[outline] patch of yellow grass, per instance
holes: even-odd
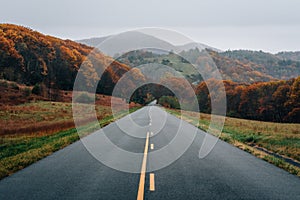
[[[300,124],[276,123],[250,120],[226,117],[224,127],[220,139],[225,141],[258,157],[285,169],[290,172],[299,176],[300,176],[300,168],[299,168],[288,163],[283,160],[270,155],[251,146],[250,145],[258,146],[266,149],[271,152],[274,152],[284,157],[290,158],[296,161],[300,162]],[[184,120],[185,120],[194,125],[198,125],[199,128],[206,131],[208,130],[211,117],[211,115],[209,114],[200,113],[200,118],[199,118],[199,113],[188,111],[180,111],[172,109],[167,109],[167,111]]]

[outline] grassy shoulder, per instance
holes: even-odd
[[[226,117],[224,127],[220,139],[221,139],[235,146],[275,165],[286,170],[291,173],[300,176],[300,168],[292,163],[300,164],[300,124],[292,124],[278,123],[264,122]],[[165,109],[170,113],[194,125],[198,125],[199,128],[205,131],[208,130],[210,119],[210,115],[201,113],[198,120],[199,115],[193,112],[187,111],[182,111],[171,109]],[[290,160],[291,162],[287,162],[286,160]]]
[[[5,177],[51,154],[54,152],[67,146],[80,139],[79,138],[76,128],[74,128],[74,123],[68,123],[72,120],[71,107],[71,103],[47,102],[38,102],[34,103],[25,104],[12,108],[17,110],[18,112],[8,112],[1,110],[0,117],[0,121],[6,121],[19,123],[24,128],[22,129],[15,128],[19,131],[23,130],[25,132],[5,134],[0,135],[0,179]],[[88,123],[80,127],[84,133],[88,134],[94,132],[99,126],[103,127],[116,120],[128,114],[126,110],[121,109],[115,117],[112,116],[111,111],[108,106],[97,105],[96,109],[99,121],[97,125],[95,122]],[[130,109],[130,112],[133,112],[139,108],[135,107]],[[54,127],[53,126],[57,128],[44,129],[47,127]],[[82,104],[82,109],[84,109],[86,105]],[[31,124],[31,126],[26,126],[23,124]],[[42,119],[47,118],[46,122]],[[34,126],[39,128],[30,128]]]

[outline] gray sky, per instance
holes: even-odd
[[[147,1],[143,0],[87,0],[83,1],[75,0],[28,0],[24,1],[20,0],[11,0],[7,1],[1,0],[0,17],[0,23],[11,23],[23,25],[42,32],[46,34],[53,35],[61,38],[78,39],[107,35],[130,29],[145,27],[156,27],[172,29],[180,32],[196,41],[210,45],[224,50],[229,49],[249,49],[262,50],[272,52],[287,50],[295,51],[300,49],[300,0],[186,0],[182,1],[170,0],[151,0]]]

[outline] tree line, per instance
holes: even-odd
[[[300,75],[299,77],[285,81],[277,81],[256,83],[248,85],[236,83],[231,81],[222,81],[225,87],[227,107],[227,116],[257,120],[279,122],[287,122],[300,123]],[[196,88],[196,92],[199,104],[200,112],[211,113],[211,101],[207,85],[210,84],[215,86],[214,90],[221,90],[220,81],[214,80],[209,80],[205,82],[201,82]]]

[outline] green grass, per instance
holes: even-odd
[[[275,156],[266,155],[263,157],[263,161],[264,160],[275,165],[276,166],[286,170],[292,174],[300,176],[300,173],[299,168],[296,167],[286,162],[282,159],[274,157]]]
[[[179,72],[182,75],[188,79],[191,79],[191,81],[195,81],[198,80],[199,76],[199,73],[195,67],[189,63],[183,62],[182,63],[181,57],[175,54],[169,54],[165,55],[161,55],[157,57],[151,58],[144,58],[144,60],[148,63],[162,63],[163,60],[169,60],[170,63],[168,65],[172,68]]]
[[[15,138],[4,138],[3,144],[1,145],[0,168],[0,179],[11,174],[41,159],[62,148],[78,140],[79,138],[75,128],[66,131],[62,131],[52,135],[47,136],[35,137],[28,137],[24,136]]]
[[[72,129],[65,130],[50,134],[7,135],[0,137],[0,179],[5,177],[45,157],[60,149],[61,149],[80,139],[79,138],[76,128],[70,128]],[[115,118],[110,115],[105,117],[99,121],[99,124],[93,123],[88,124],[80,127],[84,134],[88,134],[96,131],[99,126],[103,127],[116,120],[128,114],[127,111],[120,111]],[[130,113],[135,111],[139,108],[131,108]]]

